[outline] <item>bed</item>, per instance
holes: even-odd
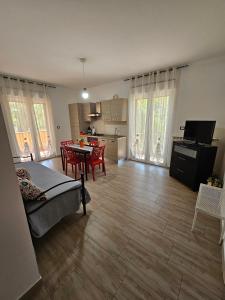
[[[44,191],[47,197],[47,200],[36,200],[24,201],[24,205],[26,213],[32,236],[39,238],[43,236],[47,232],[64,217],[73,213],[79,210],[82,203],[84,216],[86,213],[86,205],[91,199],[89,194],[84,185],[84,179],[82,174],[81,180],[75,180],[58,172],[44,166],[39,163],[32,161],[27,162],[15,163],[15,168],[24,168],[28,170],[34,183]]]

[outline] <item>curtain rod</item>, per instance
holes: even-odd
[[[150,75],[148,74],[157,74],[157,71],[150,71],[152,72],[145,73],[141,75],[136,75],[136,76],[134,75],[128,78],[124,79],[124,81],[128,81],[136,78],[146,77]],[[182,65],[175,67],[175,69],[179,69],[188,67],[189,65],[190,64],[186,64]],[[165,70],[160,70],[159,73],[163,73],[167,71],[171,71],[174,69],[171,67]]]
[[[14,81],[19,80],[19,81],[24,83],[26,82],[30,84],[36,84],[38,85],[47,87],[52,88],[56,88],[56,86],[43,82],[41,82],[33,80],[17,77],[12,75],[4,74],[0,73],[0,77],[1,76],[5,79],[16,80]]]

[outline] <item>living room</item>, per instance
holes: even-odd
[[[0,133],[2,174],[0,188],[2,206],[1,213],[2,224],[1,229],[2,246],[0,253],[1,265],[0,298],[7,299],[225,299],[224,240],[225,199],[223,185],[225,170],[225,104],[224,100],[225,78],[224,1],[180,1],[176,0],[144,1],[92,1],[21,1],[9,0],[0,2],[0,54]]]

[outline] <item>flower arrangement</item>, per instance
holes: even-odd
[[[223,186],[223,181],[217,176],[211,176],[213,177],[209,177],[207,180],[207,184],[211,186],[222,188]]]

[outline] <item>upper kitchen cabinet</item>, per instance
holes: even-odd
[[[89,116],[91,112],[91,107],[90,103],[79,103],[79,115],[80,119],[84,122],[91,122],[91,117]]]
[[[112,100],[109,100],[101,102],[102,115],[102,119],[105,121],[111,121],[111,104]]]
[[[83,122],[90,122],[93,120],[90,118],[96,118],[101,116],[101,103],[99,102],[95,102],[97,103],[79,103],[79,117],[82,123]]]
[[[105,121],[121,122],[125,122],[127,121],[127,117],[128,103],[127,99],[121,98],[117,98],[115,99],[109,100],[101,102],[102,112],[102,119]]]
[[[127,111],[128,103],[127,99],[117,98],[119,99],[113,99],[111,103],[111,121],[119,121],[126,122],[127,120]]]

